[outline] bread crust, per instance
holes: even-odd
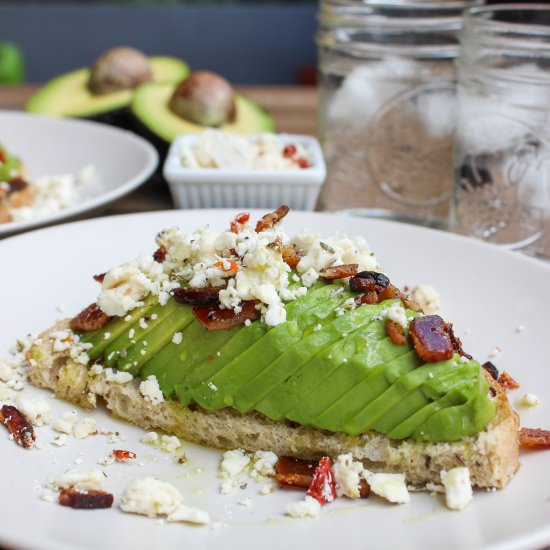
[[[518,417],[511,407],[503,389],[491,379],[491,392],[496,403],[497,413],[489,425],[477,435],[453,442],[421,442],[410,439],[394,440],[374,431],[357,436],[331,432],[284,421],[274,421],[257,412],[242,414],[230,408],[209,412],[197,406],[185,407],[172,399],[154,406],[140,394],[138,379],[125,384],[107,381],[105,373],[93,374],[88,368],[73,361],[68,352],[53,352],[50,333],[68,328],[68,321],[62,321],[41,335],[28,352],[29,380],[34,385],[54,391],[57,397],[89,409],[97,406],[98,397],[103,399],[108,409],[116,415],[145,429],[159,429],[193,442],[221,449],[242,448],[249,451],[270,450],[281,456],[292,456],[307,459],[315,459],[327,455],[335,459],[340,454],[350,453],[370,470],[405,474],[407,482],[412,485],[424,486],[428,483],[440,484],[440,471],[462,466],[469,468],[472,485],[483,488],[503,488],[518,469]]]

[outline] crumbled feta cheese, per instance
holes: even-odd
[[[405,330],[408,326],[408,322],[405,309],[402,306],[396,305],[383,310],[379,315],[384,319],[388,319],[394,322],[399,325]]]
[[[319,273],[313,269],[311,266],[306,272],[302,274],[301,278],[302,284],[306,287],[310,287],[317,281],[319,277]]]
[[[250,507],[252,504],[251,498],[247,497],[246,498],[240,499],[238,502],[239,505],[245,507]]]
[[[541,400],[540,399],[537,395],[533,394],[524,394],[520,400],[520,405],[526,406],[529,407],[533,407],[537,406],[541,404]]]
[[[181,449],[182,445],[181,441],[175,436],[161,435],[160,441],[159,448],[164,451],[171,453],[174,453]]]
[[[29,421],[34,426],[41,426],[50,422],[51,412],[51,407],[43,397],[40,397],[35,400],[19,396],[16,401],[17,407]]]
[[[124,384],[128,383],[133,380],[133,376],[128,372],[122,371],[118,371],[114,372],[112,369],[108,368],[104,370],[105,374],[105,381],[108,382],[120,384]]]
[[[158,383],[157,379],[155,375],[151,375],[141,382],[139,388],[141,394],[146,400],[150,401],[152,405],[157,405],[164,402],[164,397]]]
[[[207,512],[194,507],[191,507],[181,504],[177,508],[170,512],[166,519],[170,522],[184,522],[196,524],[208,524],[210,521],[210,517]]]
[[[250,457],[245,454],[243,450],[238,449],[226,451],[223,455],[223,458],[220,467],[221,472],[226,475],[233,478],[245,470],[250,462]]]
[[[140,440],[143,443],[150,445],[155,446],[159,444],[159,437],[157,433],[155,432],[149,432],[143,436]]]
[[[231,478],[226,478],[228,479],[223,479],[220,485],[220,493],[223,495],[227,495],[232,493],[234,488],[238,485],[237,484],[236,480]]]
[[[351,453],[338,456],[337,460],[332,467],[334,478],[337,496],[346,496],[350,498],[360,498],[360,481],[364,471],[363,463],[354,461]]]
[[[80,491],[95,490],[102,488],[105,477],[102,471],[96,468],[80,468],[75,467],[67,469],[63,474],[54,478],[50,481],[50,488],[57,489],[73,488]]]
[[[78,439],[84,439],[93,434],[97,434],[97,429],[96,424],[94,419],[87,417],[82,420],[74,425],[73,432],[74,437]]]
[[[452,510],[461,510],[465,508],[473,498],[473,494],[470,480],[469,469],[465,467],[457,467],[447,471],[441,471],[441,480],[445,488],[446,502],[447,506]]]
[[[516,332],[519,333],[523,333],[525,331],[525,327],[524,325],[520,325],[516,328]]]
[[[500,356],[501,352],[500,346],[499,348],[498,346],[490,353],[489,358],[494,359],[498,358]]]
[[[66,444],[67,438],[67,434],[60,434],[53,439],[51,443],[57,446],[62,446]]]
[[[181,332],[175,332],[172,338],[172,342],[177,345],[181,344],[183,340],[183,333]]]
[[[135,478],[125,489],[121,499],[120,509],[125,512],[145,515],[151,517],[156,517],[160,515],[168,515],[175,511],[182,503],[183,497],[175,487],[170,484],[151,477]]]
[[[253,464],[252,473],[255,473],[256,476],[260,475],[266,477],[271,476],[275,474],[275,464],[277,463],[278,459],[277,455],[270,451],[256,451],[253,457]]]
[[[306,496],[304,500],[296,502],[291,503],[287,506],[285,510],[285,514],[291,517],[296,518],[304,518],[308,517],[313,518],[318,516],[321,510],[321,506],[319,502],[314,498],[310,496]]]
[[[273,482],[269,481],[264,483],[260,486],[259,494],[263,496],[268,495],[274,492],[275,488],[275,486]]]
[[[74,426],[78,419],[78,415],[76,411],[73,410],[64,412],[61,416],[55,420],[52,426],[54,430],[66,434],[71,434]]]
[[[433,315],[439,310],[441,306],[439,293],[430,285],[423,284],[414,287],[411,291],[410,296],[422,309],[426,315]]]
[[[393,503],[408,503],[410,498],[405,481],[405,476],[402,474],[372,473],[365,470],[366,478],[370,486],[372,492],[380,496]]]

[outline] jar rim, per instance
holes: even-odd
[[[550,35],[550,5],[539,3],[511,3],[509,4],[504,4],[484,5],[472,7],[465,10],[464,15],[464,27],[467,28],[473,25],[482,27],[490,32],[511,32],[515,34],[538,35]],[[497,15],[502,14],[509,11],[511,14],[530,13],[535,14],[539,12],[547,13],[549,23],[545,24],[538,23],[497,20],[488,17],[491,15]]]

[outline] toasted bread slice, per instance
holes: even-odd
[[[369,470],[405,474],[407,483],[422,486],[428,483],[440,483],[440,471],[459,466],[468,466],[473,485],[484,488],[503,488],[518,469],[518,417],[511,407],[503,390],[497,383],[491,380],[491,393],[497,408],[496,416],[486,428],[476,435],[458,441],[433,443],[411,440],[393,440],[377,432],[370,432],[357,436],[321,430],[285,421],[274,421],[258,413],[241,414],[229,408],[208,412],[199,407],[185,407],[173,400],[154,405],[140,394],[138,379],[125,384],[107,381],[105,373],[92,374],[88,366],[76,363],[67,352],[54,352],[50,333],[68,328],[68,321],[63,321],[41,335],[29,351],[29,381],[37,386],[53,390],[57,397],[89,409],[96,408],[99,396],[114,414],[145,429],[159,429],[193,442],[221,449],[241,448],[249,451],[270,450],[281,456],[291,456],[307,459],[316,459],[325,455],[335,458],[340,454],[351,453],[356,460],[361,460]]]

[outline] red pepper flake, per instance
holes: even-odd
[[[319,462],[319,464],[314,473],[312,482],[307,492],[308,495],[314,498],[322,505],[333,501],[336,497],[335,484],[331,466],[331,461],[329,457],[323,457]]]
[[[78,491],[74,489],[65,489],[60,492],[58,504],[76,509],[100,509],[109,508],[113,505],[114,498],[112,494],[102,491],[95,490],[83,491]]]
[[[0,420],[7,428],[14,440],[20,445],[27,449],[33,448],[32,447],[36,438],[33,427],[26,417],[15,406],[9,405],[3,405],[0,411]]]
[[[283,156],[286,158],[291,158],[296,154],[297,150],[296,145],[292,144],[287,144],[283,149]]]
[[[519,432],[519,442],[521,446],[534,449],[550,449],[550,430],[537,429],[525,428],[521,428]]]
[[[113,449],[112,454],[116,460],[121,461],[125,461],[131,459],[136,459],[137,456],[135,452],[130,451],[126,450],[114,450]]]
[[[242,228],[241,226],[248,222],[250,218],[250,213],[246,213],[242,212],[244,213],[239,213],[230,224],[230,231],[234,233],[238,234]]]
[[[514,379],[505,371],[502,371],[497,381],[500,386],[505,389],[510,390],[516,389],[520,387],[520,384]]]
[[[300,168],[303,169],[309,168],[310,165],[308,160],[306,158],[300,157],[302,158],[297,159],[297,163]]]

